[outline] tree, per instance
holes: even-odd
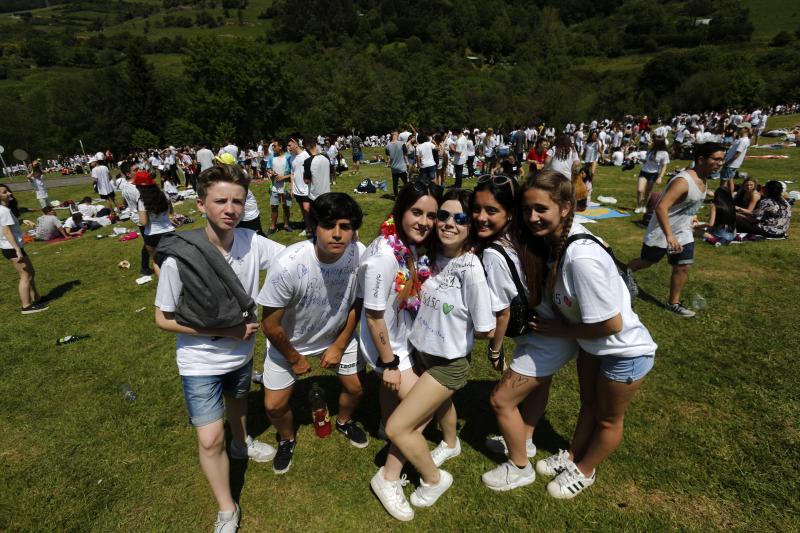
[[[141,128],[137,128],[133,133],[130,143],[132,147],[143,149],[157,148],[160,144],[159,137],[150,131]]]
[[[203,133],[198,126],[182,118],[174,118],[169,121],[166,126],[164,132],[164,141],[170,145],[181,146],[195,144],[202,140]]]

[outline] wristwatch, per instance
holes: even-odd
[[[394,359],[390,362],[385,362],[379,358],[376,363],[377,368],[390,369],[396,369],[399,367],[400,359],[398,355],[394,354]]]

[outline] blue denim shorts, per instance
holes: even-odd
[[[225,409],[223,395],[235,398],[246,398],[250,390],[253,362],[251,357],[249,362],[241,367],[226,374],[207,376],[181,376],[185,400],[191,424],[196,427],[203,426],[224,418]]]
[[[609,355],[602,356],[596,355],[591,356],[600,360],[600,369],[603,375],[610,380],[622,383],[631,383],[639,380],[649,373],[654,364],[654,354],[635,357],[621,357]]]

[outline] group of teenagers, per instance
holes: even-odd
[[[413,180],[400,189],[390,214],[372,236],[361,230],[363,215],[360,206],[347,193],[329,192],[314,199],[310,210],[311,238],[286,247],[239,225],[250,181],[238,165],[217,164],[197,176],[197,207],[207,218],[206,228],[172,233],[162,239],[155,254],[161,270],[155,302],[157,327],[177,334],[177,362],[191,424],[196,427],[200,463],[219,506],[215,531],[236,531],[241,513],[229,486],[229,458],[272,462],[276,474],[286,473],[292,465],[297,439],[290,399],[297,379],[311,370],[312,361],[336,374],[342,385],[334,427],[356,448],[368,447],[369,437],[353,418],[364,392],[367,365],[380,383],[381,422],[389,443],[387,459],[370,480],[372,490],[390,515],[405,522],[414,518],[414,508],[430,507],[453,485],[453,476],[441,467],[461,453],[453,394],[468,383],[474,338],[488,339],[486,356],[494,369],[504,372],[489,398],[501,435],[487,439],[486,445],[507,459],[481,476],[490,490],[505,491],[533,484],[537,473],[552,478],[546,489],[553,498],[572,498],[595,483],[596,470],[622,442],[624,414],[654,362],[657,345],[632,309],[630,292],[605,244],[574,221],[575,201],[573,182],[556,171],[541,171],[523,183],[503,174],[482,176],[473,190],[444,189],[428,180]],[[570,446],[534,463],[533,433],[545,410],[553,375],[576,358],[581,404]],[[261,329],[267,338],[263,377],[265,411],[278,434],[278,449],[249,437],[245,422],[256,334]],[[443,439],[432,451],[421,431],[435,419]],[[419,472],[419,486],[406,498],[406,462]],[[226,413],[233,437],[226,454],[224,423]],[[503,338],[513,337],[514,353],[506,358]],[[266,270],[266,280],[259,288],[259,272]]]

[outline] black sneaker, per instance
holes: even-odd
[[[45,304],[41,303],[35,303],[21,309],[21,313],[25,315],[26,314],[32,314],[48,310],[49,306]]]
[[[296,444],[296,440],[293,439],[280,441],[277,452],[273,460],[273,469],[276,474],[282,474],[287,472],[292,464],[293,454]]]
[[[355,422],[352,419],[342,425],[337,420],[335,425],[337,430],[347,437],[352,445],[358,448],[364,448],[368,446],[369,440],[367,435],[364,430],[357,426]]]

